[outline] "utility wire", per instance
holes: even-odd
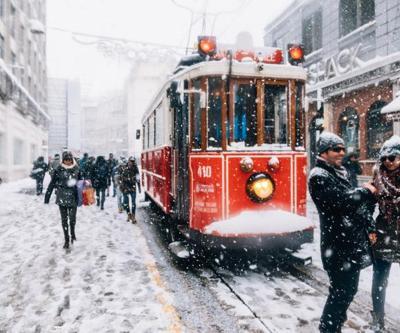
[[[147,46],[146,45],[155,47],[177,49],[186,49],[186,47],[164,44],[148,42],[141,41],[109,36],[104,35],[92,34],[82,32],[74,31],[57,27],[47,27],[47,29],[64,32],[73,34],[73,35],[93,38],[102,39],[108,41],[122,42],[124,43],[139,44],[143,46]],[[80,42],[83,44],[90,44],[90,42],[82,42],[75,39],[75,41]]]

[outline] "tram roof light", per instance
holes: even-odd
[[[304,62],[304,49],[302,45],[298,44],[288,44],[288,48],[287,46],[288,52],[288,62],[293,65],[297,65]]]
[[[200,55],[205,56],[212,56],[216,54],[216,37],[214,36],[199,36],[198,39],[198,51]]]

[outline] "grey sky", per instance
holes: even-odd
[[[49,75],[58,77],[77,78],[94,84],[96,91],[105,90],[117,86],[128,69],[128,63],[119,61],[115,58],[109,58],[102,56],[95,45],[83,45],[73,41],[71,34],[50,29],[54,27],[92,34],[111,36],[146,42],[174,45],[184,48],[187,44],[190,24],[191,12],[181,7],[193,8],[195,22],[192,26],[190,46],[194,45],[196,36],[201,34],[203,25],[200,14],[206,3],[208,13],[205,33],[217,35],[217,40],[226,43],[232,43],[239,31],[249,31],[253,36],[255,45],[262,45],[262,39],[263,27],[287,7],[291,0],[282,0],[278,1],[264,0],[150,0],[143,1],[137,0],[48,0],[48,13],[47,24],[49,28],[47,36],[48,42],[48,55]],[[81,42],[90,42],[90,39],[78,37]]]

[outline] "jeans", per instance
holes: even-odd
[[[320,332],[329,333],[335,333],[339,331],[347,318],[346,312],[356,293],[358,288],[360,270],[354,269],[346,271],[340,271],[338,267],[338,270],[332,271],[327,271],[330,282],[329,293],[320,321],[320,327],[319,325]]]
[[[42,194],[43,188],[43,183],[44,177],[42,178],[43,177],[40,177],[36,178],[36,194],[38,195]]]
[[[124,208],[123,203],[123,195],[119,188],[117,186],[116,188],[116,192],[117,202],[118,208],[122,210]]]
[[[75,239],[75,228],[76,220],[77,206],[73,207],[69,207],[59,206],[61,217],[62,226],[64,234],[65,242],[69,242],[69,228],[70,226],[71,237]],[[69,224],[68,222],[69,219]]]
[[[385,311],[385,302],[386,290],[388,283],[388,279],[391,267],[391,263],[380,259],[376,259],[373,265],[373,271],[372,294],[373,311],[378,319],[383,320]]]
[[[135,215],[136,203],[135,204],[136,196],[136,191],[132,192],[126,193],[123,194],[123,205],[125,210],[128,214],[131,213],[133,214],[131,215]],[[131,197],[131,209],[130,211],[129,202],[129,197]]]
[[[104,208],[105,196],[105,189],[100,189],[96,188],[96,195],[97,201],[97,205],[100,205],[102,210]]]

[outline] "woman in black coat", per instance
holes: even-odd
[[[374,171],[374,175],[373,184],[377,189],[376,197],[378,201],[379,209],[379,214],[376,220],[376,230],[373,249],[375,260],[373,266],[374,271],[373,276],[372,293],[373,309],[372,315],[373,319],[373,324],[375,331],[379,332],[384,329],[384,312],[386,289],[392,263],[400,263],[400,136],[394,136],[385,142],[380,151],[377,165]]]
[[[78,205],[78,197],[77,182],[79,178],[79,168],[71,152],[64,152],[62,156],[62,161],[55,171],[50,183],[47,189],[45,197],[45,204],[49,203],[52,192],[55,187],[57,189],[56,202],[59,206],[65,242],[63,248],[68,249],[70,240],[72,244],[76,240],[75,231],[77,207]],[[71,238],[69,236],[69,230],[70,228]]]

